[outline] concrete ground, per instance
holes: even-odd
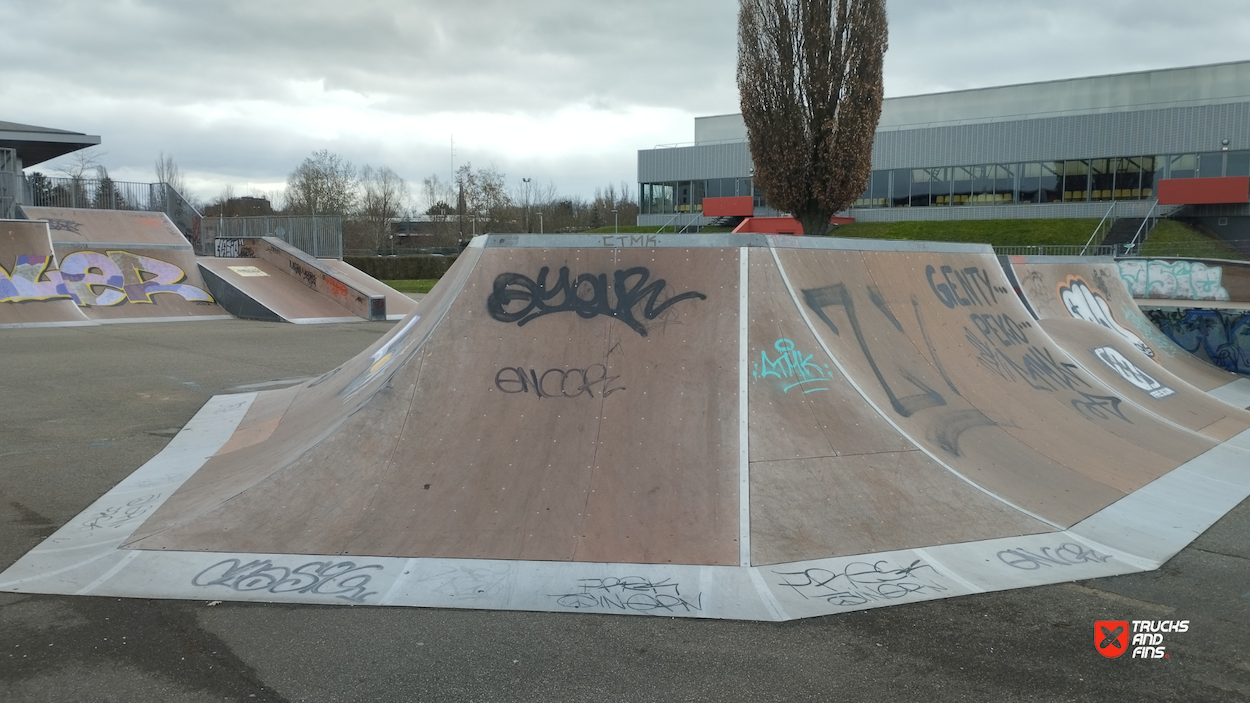
[[[421,609],[273,605],[0,594],[0,701],[298,701],[677,700],[683,701],[910,700],[957,701],[1250,701],[1250,504],[1245,502],[1159,571],[1057,586],[966,597],[779,624],[614,616]],[[0,331],[0,568],[6,567],[154,455],[212,394],[262,389],[325,372],[377,339],[392,322],[302,326],[239,320]],[[1168,658],[1159,660],[1103,659],[1092,646],[1093,622],[1097,620],[1190,620],[1188,633],[1165,636]]]

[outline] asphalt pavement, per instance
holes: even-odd
[[[1159,571],[1061,585],[949,599],[780,624],[581,614],[253,604],[0,594],[0,701],[807,701],[1227,701],[1250,700],[1250,507],[1244,502]],[[0,331],[0,569],[8,566],[157,453],[213,394],[278,388],[324,372],[367,347],[394,323],[368,322],[310,326],[235,320]],[[1094,622],[1100,620],[1188,620],[1188,632],[1166,635],[1166,659],[1103,658],[1093,647]]]

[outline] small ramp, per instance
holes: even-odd
[[[1021,294],[1033,313],[1045,324],[1057,325],[1046,321],[1083,320],[1100,326],[1118,335],[1137,352],[1152,360],[1148,367],[1156,365],[1195,388],[1239,408],[1250,407],[1250,379],[1224,370],[1202,360],[1180,347],[1143,314],[1122,276],[1115,260],[1108,258],[1080,257],[1006,256],[1004,267],[1014,279]]]
[[[118,596],[505,609],[780,620],[1155,569],[1250,493],[1250,430],[1231,407],[1221,433],[1197,431],[1152,412],[1084,367],[1029,314],[988,246],[736,235],[660,235],[639,247],[608,247],[600,236],[508,236],[478,237],[413,314],[362,354],[315,380],[280,391],[215,397],[160,455],[0,575],[0,590]]]
[[[415,309],[411,300],[343,262],[314,258],[276,238],[265,237],[257,239],[216,240],[217,257],[201,257],[198,261],[209,289],[225,308],[238,317],[303,324],[314,324],[368,320],[402,319],[402,311]],[[392,295],[405,298],[397,303],[400,314],[387,315]]]
[[[0,327],[230,319],[207,291],[195,263],[192,248],[163,213],[25,207],[24,211],[32,220],[4,221],[0,257],[0,286],[7,290],[0,294]]]

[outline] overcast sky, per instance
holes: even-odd
[[[390,166],[414,186],[433,173],[446,180],[453,165],[496,166],[512,185],[524,177],[555,185],[562,194],[590,196],[597,186],[636,181],[636,150],[693,140],[693,116],[738,112],[735,72],[737,3],[726,0],[526,0],[443,2],[408,0],[0,0],[7,36],[0,44],[0,119],[102,136],[100,160],[117,180],[151,181],[158,152],[174,155],[196,196],[211,199],[232,183],[236,193],[279,190],[290,172],[310,153],[325,148],[359,165]],[[1244,0],[889,0],[890,48],[886,55],[885,92],[892,96],[1248,59],[1250,7]],[[54,173],[57,161],[36,168]]]

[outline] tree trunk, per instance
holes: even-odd
[[[803,229],[804,236],[826,236],[832,231],[832,226],[830,222],[832,215],[827,212],[819,211],[815,208],[794,214],[795,219],[799,222]]]

